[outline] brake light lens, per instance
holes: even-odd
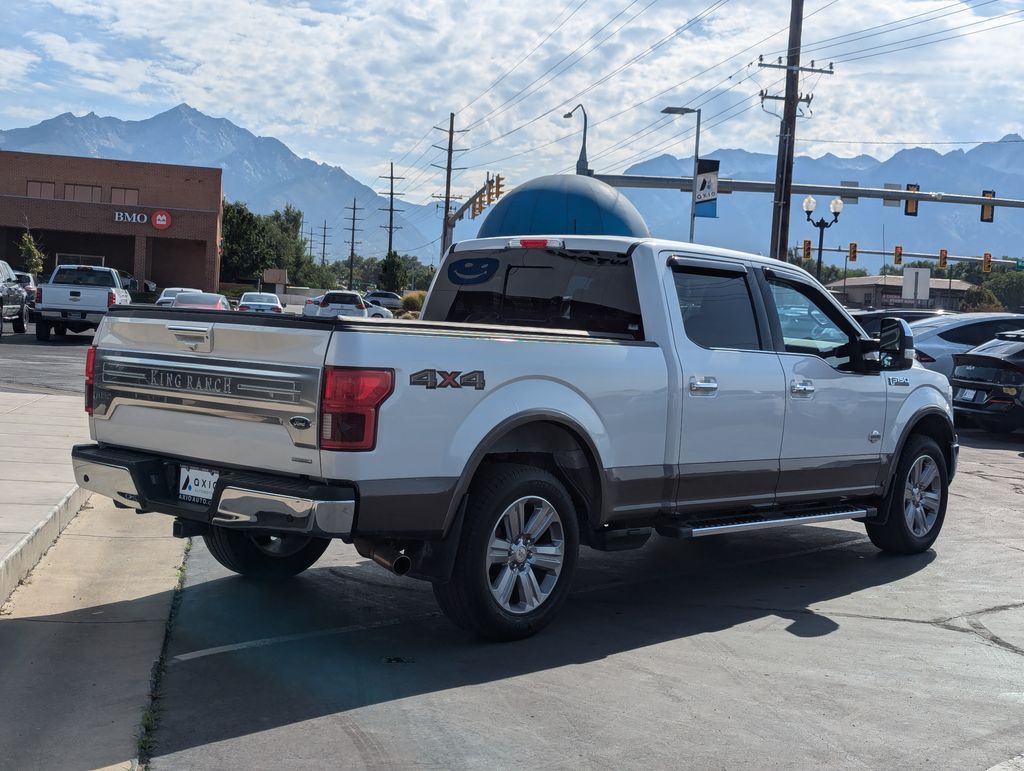
[[[305,304],[308,305],[313,305],[317,304],[315,300],[311,298],[310,298],[306,300]]]
[[[238,311],[246,311],[250,310],[250,306],[246,305],[239,305],[237,308]]]
[[[274,306],[273,308],[272,306],[272,311],[276,313],[281,313],[283,309],[282,308],[278,306]]]
[[[35,303],[38,304],[42,303],[42,299],[43,293],[42,287],[37,287],[35,291]]]
[[[87,352],[85,368],[85,410],[87,414],[93,415],[93,393],[96,346],[90,346]]]
[[[391,394],[394,387],[394,371],[390,369],[367,369],[336,367],[326,367],[324,373],[324,386],[321,400],[320,437],[321,450],[369,451],[375,448],[379,408]]]
[[[916,360],[922,363],[931,363],[935,362],[935,359],[929,355],[919,350],[915,350],[915,356]]]
[[[360,310],[364,310],[368,308],[367,304],[363,302],[358,302],[355,307]]]
[[[326,299],[320,302],[320,307],[328,307],[329,305],[328,301]]]
[[[521,238],[519,239],[511,239],[508,243],[508,248],[522,248],[526,249],[533,248],[564,248],[564,240],[560,239],[539,239]]]
[[[115,305],[117,302],[117,296],[114,290],[110,289],[107,296],[107,303],[108,307]]]

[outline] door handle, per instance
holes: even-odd
[[[812,381],[807,380],[799,381],[793,380],[795,381],[791,381],[790,391],[793,395],[802,396],[809,396],[815,392],[815,387]]]
[[[715,377],[700,377],[702,378],[691,377],[689,381],[689,392],[696,394],[712,394],[718,391],[718,385]]]

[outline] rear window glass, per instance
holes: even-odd
[[[215,304],[220,301],[221,297],[220,295],[208,293],[178,293],[175,298],[175,303],[190,304]]]
[[[331,293],[326,296],[326,302],[330,304],[356,305],[361,302],[361,298],[357,295],[349,293]]]
[[[277,304],[278,300],[277,295],[267,294],[262,294],[248,293],[242,296],[242,301],[254,303],[262,303]]]
[[[59,268],[53,278],[51,283],[111,287],[115,286],[112,273],[105,270],[99,271],[86,268]]]
[[[581,330],[603,335],[643,339],[642,321],[631,258],[624,254],[604,251],[553,249],[510,249],[499,251],[460,252],[453,254],[436,278],[423,318],[427,320],[517,326],[529,326]]]
[[[1024,372],[1009,367],[989,366],[973,363],[956,365],[952,376],[959,379],[1005,385],[1024,385]]]

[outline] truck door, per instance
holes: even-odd
[[[773,502],[778,477],[785,408],[784,377],[778,354],[771,347],[761,291],[743,263],[717,259],[674,257],[670,261],[672,283],[670,301],[680,309],[671,314],[681,372],[679,399],[681,432],[676,500],[679,511],[740,509]]]
[[[803,499],[823,499],[872,494],[876,487],[880,458],[880,446],[886,418],[886,385],[882,373],[862,374],[850,357],[860,333],[836,304],[822,290],[795,272],[768,270],[764,274],[769,320],[775,332],[786,381],[786,413],[777,497],[780,504]]]

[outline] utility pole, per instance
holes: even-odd
[[[356,213],[363,207],[358,207],[356,198],[354,197],[351,207],[345,207],[351,211],[350,239],[348,243],[350,244],[349,267],[349,274],[347,287],[350,291],[353,287],[353,276],[354,268],[355,248],[356,244],[361,243],[355,239],[355,232],[363,230],[360,228],[356,228],[356,222],[362,219],[357,220]]]
[[[453,169],[453,156],[455,152],[464,152],[465,149],[454,148],[455,133],[464,133],[465,129],[457,132],[454,127],[455,113],[450,113],[449,124],[447,130],[442,127],[434,126],[436,130],[447,132],[447,148],[436,145],[432,147],[441,150],[446,150],[447,156],[446,165],[442,167],[436,164],[430,164],[436,168],[444,168],[445,174],[444,211],[442,221],[441,252],[442,257],[450,245],[451,239],[449,224],[449,218],[451,214],[451,182],[453,170],[461,170],[465,167]]]
[[[308,256],[311,260],[313,257],[313,229],[310,225],[309,235],[308,239],[306,239],[308,247]]]
[[[784,96],[780,97],[761,92],[762,103],[767,99],[780,99],[784,102],[782,119],[780,124],[770,249],[769,255],[785,262],[788,240],[792,184],[793,162],[795,146],[795,133],[798,105],[803,102],[809,106],[813,97],[812,93],[806,96],[799,93],[800,72],[819,72],[823,74],[833,74],[833,68],[823,69],[813,68],[801,68],[800,64],[803,10],[803,0],[791,0],[791,12],[786,64],[759,62],[759,66],[786,70]]]
[[[393,251],[393,237],[395,229],[401,229],[401,226],[394,226],[394,215],[396,211],[403,212],[401,209],[396,210],[394,206],[394,197],[403,193],[396,193],[394,189],[394,184],[395,180],[401,180],[405,177],[395,177],[394,172],[394,163],[391,162],[389,175],[381,175],[380,178],[390,179],[389,206],[386,208],[380,208],[381,211],[388,211],[389,215],[388,225],[382,225],[380,226],[388,231],[388,244],[387,255]]]
[[[326,255],[327,237],[328,231],[332,228],[328,228],[326,219],[325,218],[322,228],[322,242],[321,265],[326,265]]]

